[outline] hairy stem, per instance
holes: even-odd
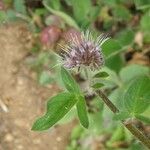
[[[143,143],[143,145],[144,145],[148,148],[150,149],[150,139],[143,134],[139,129],[132,124],[132,122],[126,122],[122,121],[122,124],[134,135],[137,139]],[[97,90],[96,93],[103,101],[109,108],[113,113],[118,113],[119,111],[119,110],[107,97],[101,90]]]

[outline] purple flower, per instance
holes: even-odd
[[[103,34],[99,36],[95,39],[89,31],[86,32],[81,34],[81,37],[72,34],[70,40],[67,45],[68,46],[62,46],[63,54],[62,53],[63,61],[63,66],[68,69],[79,68],[84,67],[88,67],[92,70],[95,70],[101,68],[104,64],[104,57],[102,51],[101,46],[108,38],[107,36]]]

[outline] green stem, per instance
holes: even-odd
[[[118,113],[119,111],[117,107],[110,101],[102,91],[98,90],[95,92],[99,95],[97,96],[100,96],[103,101],[110,109],[113,113]]]
[[[122,124],[134,135],[137,139],[143,143],[143,145],[144,145],[148,148],[150,149],[150,139],[143,134],[139,129],[132,124],[132,122],[126,122],[122,121]],[[97,90],[96,93],[103,101],[109,108],[113,113],[118,113],[119,111],[119,110],[107,97],[101,90]]]

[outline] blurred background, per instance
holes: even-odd
[[[91,95],[86,96],[90,121],[90,128],[87,130],[82,128],[76,118],[76,111],[73,110],[53,128],[44,132],[34,132],[30,130],[36,117],[44,113],[47,99],[52,96],[63,90],[59,72],[59,67],[54,67],[57,63],[57,58],[54,52],[59,54],[60,46],[65,44],[68,40],[66,37],[71,34],[78,34],[82,31],[89,30],[97,34],[106,33],[112,38],[102,45],[102,49],[106,60],[106,65],[104,69],[111,75],[103,81],[105,85],[103,88],[111,100],[120,108],[122,108],[122,102],[121,97],[125,87],[129,84],[131,80],[140,75],[150,74],[150,0],[43,0],[0,0],[0,150],[115,150],[120,150],[124,149],[131,150],[146,150],[128,131],[121,126],[119,122],[114,122],[113,115],[103,104],[98,101]],[[139,119],[135,123],[145,134],[150,135],[149,119],[142,119],[142,123]],[[143,114],[147,118],[150,114],[150,110],[148,107]],[[77,75],[77,82],[83,82]]]

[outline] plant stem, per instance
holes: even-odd
[[[140,141],[144,144],[142,145],[144,145],[148,148],[150,149],[150,139],[143,134],[138,128],[134,126],[131,122],[129,123],[122,122],[125,127]]]
[[[143,134],[139,129],[132,124],[132,122],[126,122],[122,121],[122,124],[134,135],[137,139],[143,143],[143,145],[144,145],[148,148],[150,149],[150,139]],[[119,110],[108,98],[101,90],[97,90],[96,93],[103,101],[109,108],[113,113],[118,113],[119,111]]]
[[[119,110],[107,97],[102,91],[98,90],[95,92],[99,95],[97,96],[100,96],[103,101],[110,109],[113,113],[118,113],[119,111]]]

